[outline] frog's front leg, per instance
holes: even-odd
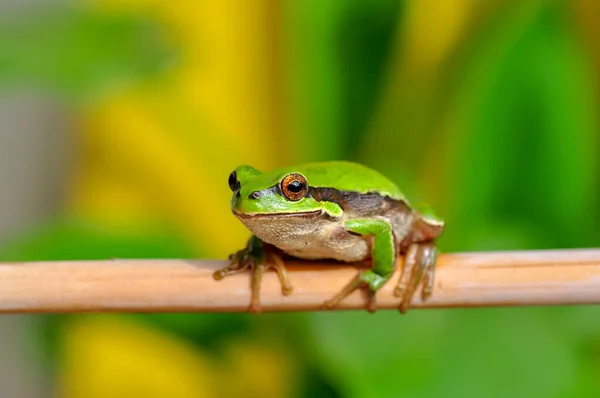
[[[264,242],[253,235],[249,240],[245,248],[233,254],[229,258],[231,264],[217,271],[213,275],[214,279],[220,280],[227,276],[235,274],[250,269],[252,273],[251,284],[251,303],[249,308],[251,312],[257,313],[261,313],[260,296],[260,288],[262,277],[265,271],[271,268],[275,269],[279,277],[282,288],[282,294],[287,295],[292,293],[293,289],[279,251],[273,246]]]
[[[392,227],[389,222],[382,219],[354,219],[345,221],[345,228],[349,231],[365,236],[371,236],[375,239],[372,244],[372,268],[358,273],[356,277],[331,299],[325,302],[325,308],[332,308],[347,296],[360,287],[364,286],[368,286],[369,299],[368,310],[372,313],[376,308],[376,301],[375,297],[376,293],[390,278],[394,272],[396,260],[396,251]]]

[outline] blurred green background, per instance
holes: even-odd
[[[371,165],[395,180],[414,201],[429,203],[448,223],[439,247],[445,251],[534,249],[600,246],[599,209],[600,3],[591,0],[555,1],[448,0],[430,1],[162,1],[156,0],[20,1],[0,0],[0,259],[25,260],[179,257],[223,258],[243,245],[249,233],[230,215],[227,176],[237,164],[250,164],[263,169],[313,160],[348,159]],[[588,397],[600,395],[600,309],[592,307],[412,311],[402,317],[396,311],[282,314],[204,314],[33,316],[0,316],[0,388],[2,397],[112,398],[117,397]]]

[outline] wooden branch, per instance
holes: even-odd
[[[193,311],[216,312],[246,311],[250,302],[249,273],[243,273],[215,282],[211,273],[225,265],[225,261],[193,260],[108,260],[104,261],[67,261],[0,264],[0,312],[9,313],[86,312],[91,311],[147,312],[171,312]],[[440,256],[433,296],[424,303],[418,298],[413,299],[413,307],[471,307],[537,305],[600,304],[600,249],[583,250],[568,250],[464,253],[444,254]],[[261,294],[261,300],[264,311],[316,310],[355,275],[356,267],[338,264],[290,261],[288,265],[295,293],[286,297],[281,294],[279,282],[273,271],[264,276]],[[392,295],[393,286],[398,277],[397,273],[378,295],[378,308],[397,308],[400,300]],[[358,292],[349,297],[340,304],[339,309],[363,309],[365,304],[365,297]]]

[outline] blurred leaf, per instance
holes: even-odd
[[[342,19],[334,42],[339,60],[339,73],[341,80],[341,110],[343,118],[342,128],[344,149],[343,156],[355,156],[359,153],[380,100],[388,70],[389,62],[393,54],[393,46],[397,31],[401,26],[404,3],[393,0],[374,0],[367,2],[347,2],[341,15]]]
[[[66,398],[171,397],[206,397],[217,396],[213,370],[209,358],[175,337],[136,324],[119,317],[95,315],[77,318],[67,325],[63,334],[63,352],[61,373],[59,379],[59,396]]]
[[[12,243],[6,244],[0,250],[0,256],[6,261],[41,261],[82,259],[133,258],[186,258],[193,257],[190,248],[183,245],[180,238],[165,231],[161,234],[132,235],[102,228],[79,220],[67,219],[52,224],[16,239]]]
[[[250,333],[256,320],[252,314],[234,313],[236,314],[219,314],[199,313],[195,314],[181,313],[158,313],[156,314],[136,314],[135,317],[152,326],[157,327],[176,334],[194,343],[198,346],[208,351],[216,351],[220,350],[218,344],[231,339],[234,339],[241,335],[246,335]]]
[[[245,337],[235,337],[212,342],[219,347],[209,355],[206,351],[190,345],[173,335],[145,327],[124,317],[95,315],[73,317],[63,326],[60,383],[61,397],[140,397],[167,396],[171,397],[202,396],[238,397],[242,395],[250,397],[294,397],[298,388],[296,381],[298,367],[290,352],[280,339],[253,339]]]
[[[217,382],[220,388],[220,396],[235,397],[249,397],[264,398],[291,397],[298,396],[298,386],[297,379],[298,367],[288,347],[276,338],[272,338],[268,340],[259,338],[239,338],[235,339],[229,339],[221,345],[221,361],[218,371],[220,378]]]
[[[292,161],[297,162],[346,158],[353,157],[372,115],[382,83],[382,79],[398,19],[400,3],[392,0],[382,0],[367,2],[326,1],[300,1],[287,1],[283,11],[286,35],[287,82],[290,87],[290,113],[292,121],[293,141],[311,149]]]
[[[431,384],[431,377],[434,373],[439,340],[443,331],[444,315],[443,311],[414,311],[407,317],[401,317],[397,311],[381,311],[375,314],[356,312],[333,312],[310,314],[309,321],[312,328],[310,338],[315,361],[347,397],[375,397],[428,396],[417,394]]]
[[[447,210],[451,217],[448,221],[460,229],[444,239],[453,250],[489,249],[500,247],[483,245],[484,239],[489,242],[502,230],[511,231],[503,227],[496,231],[495,224],[513,224],[514,235],[526,238],[503,249],[566,247],[590,245],[595,239],[589,210],[597,200],[595,185],[597,173],[594,163],[597,153],[595,122],[592,111],[593,97],[587,87],[589,75],[583,53],[566,28],[560,7],[532,2],[514,10],[511,27],[502,24],[488,32],[488,39],[479,41],[479,50],[473,54],[473,64],[463,72],[469,77],[460,85],[459,96],[464,99],[458,106],[452,122],[456,123],[448,140],[452,144],[444,151],[451,167],[445,169]],[[498,240],[510,241],[498,234]],[[524,228],[525,233],[516,228]]]
[[[548,397],[565,390],[574,383],[576,376],[576,358],[570,344],[568,335],[558,332],[553,328],[554,318],[547,312],[536,309],[475,309],[471,310],[452,311],[444,328],[444,337],[440,343],[436,386],[437,396],[444,394],[465,397],[501,397],[512,396],[535,397]]]
[[[561,316],[568,314],[568,309],[553,308],[549,309],[500,309],[425,311],[415,311],[404,317],[392,311],[378,313],[374,316],[360,313],[339,313],[317,314],[312,315],[314,354],[326,371],[345,392],[345,396],[368,397],[442,397],[504,397],[509,396],[546,397],[574,390],[585,391],[599,390],[593,368],[577,362],[577,336],[562,326]]]
[[[527,210],[540,211],[539,222],[546,220],[553,228],[553,247],[577,247],[598,244],[600,240],[597,224],[600,212],[589,213],[599,201],[597,183],[600,179],[600,171],[597,160],[600,153],[598,127],[596,95],[589,83],[594,78],[590,55],[585,53],[582,45],[575,36],[565,15],[568,10],[566,3],[553,3],[540,16],[539,29],[531,33],[531,39],[536,45],[524,51],[538,64],[530,63],[529,79],[535,87],[540,109],[537,113],[540,117],[538,131],[547,133],[534,142],[540,157],[531,186],[537,190],[539,200]]]
[[[156,24],[149,20],[124,15],[93,12],[83,7],[46,7],[26,15],[21,15],[9,20],[4,15],[0,24],[0,84],[11,85],[40,86],[65,93],[79,95],[110,89],[113,85],[127,83],[154,75],[163,69],[173,56]]]
[[[454,105],[456,99],[451,90],[454,81],[452,60],[472,35],[479,35],[480,26],[485,26],[491,14],[496,12],[498,2],[492,1],[483,2],[464,0],[453,2],[441,2],[432,8],[428,2],[406,2],[395,30],[393,50],[384,74],[385,79],[369,129],[361,144],[360,159],[385,173],[400,184],[410,198],[424,201],[416,196],[425,194],[424,190],[411,186],[416,177],[426,172],[426,179],[420,183],[433,192],[439,192],[435,183],[438,179],[436,169],[444,163],[439,147],[444,145],[443,137],[448,110]],[[433,194],[427,201],[437,198]]]

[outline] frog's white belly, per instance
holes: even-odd
[[[343,226],[343,219],[333,220],[318,216],[287,216],[242,216],[238,217],[247,228],[256,236],[262,240],[277,247],[292,256],[305,259],[334,259],[349,262],[361,261],[370,257],[371,239],[348,233]]]

